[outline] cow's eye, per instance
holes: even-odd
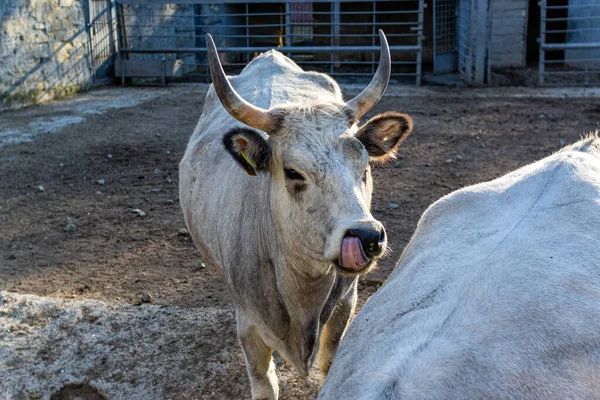
[[[295,170],[293,169],[285,168],[284,171],[287,179],[292,180],[297,180],[302,181],[306,179],[299,173]]]

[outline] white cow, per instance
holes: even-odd
[[[391,111],[378,115],[363,123],[358,122],[384,95],[391,72],[391,57],[384,34],[380,31],[382,54],[379,66],[370,84],[355,98],[344,102],[339,85],[327,75],[305,71],[281,53],[270,51],[255,58],[238,76],[227,78],[219,61],[215,46],[209,35],[207,43],[213,85],[207,95],[203,112],[180,165],[180,199],[187,227],[205,262],[222,270],[235,305],[238,338],[244,353],[254,399],[278,399],[278,385],[271,353],[275,350],[305,376],[314,362],[326,373],[355,306],[357,278],[372,268],[385,251],[387,240],[383,225],[369,213],[373,188],[370,164],[390,159],[413,128],[410,116]]]
[[[386,284],[370,299],[351,324],[339,348],[319,397],[323,399],[600,399],[600,140],[595,133],[553,155],[492,181],[461,189],[434,203],[423,215],[415,233]]]

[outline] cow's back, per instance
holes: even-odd
[[[355,319],[343,340],[321,394],[322,399],[350,397],[366,399],[501,398],[538,399],[561,398],[600,398],[600,267],[600,160],[595,152],[592,139],[493,181],[458,191],[433,204],[423,216],[395,271],[386,284],[367,303]]]

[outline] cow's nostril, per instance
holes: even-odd
[[[386,232],[384,228],[382,227],[380,231],[379,237],[379,241],[378,241],[381,246],[386,240]]]
[[[345,236],[352,236],[360,238],[361,245],[365,254],[369,256],[376,256],[380,255],[382,250],[382,246],[385,241],[385,232],[383,229],[379,230],[365,229],[351,229],[347,231]]]

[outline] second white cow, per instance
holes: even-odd
[[[367,303],[350,326],[337,353],[319,399],[600,399],[600,141],[595,134],[553,155],[495,180],[462,189],[442,198],[426,211],[390,279]]]

